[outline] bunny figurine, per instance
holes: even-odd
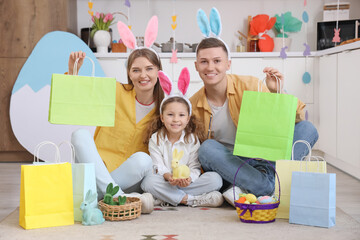
[[[182,151],[178,152],[176,148],[173,152],[173,157],[171,167],[172,165],[173,173],[173,179],[185,179],[189,177],[190,175],[190,171],[189,167],[185,165],[180,165],[179,167],[179,162],[183,156],[184,154],[184,152]]]
[[[83,212],[83,219],[82,224],[85,225],[96,225],[101,224],[106,220],[103,218],[103,214],[98,208],[94,207],[96,208],[91,207],[91,203],[96,199],[97,199],[97,194],[92,192],[91,190],[88,190],[87,195],[86,193],[85,199],[81,204],[80,208]]]

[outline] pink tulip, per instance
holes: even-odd
[[[111,21],[113,20],[113,15],[110,13],[109,12],[106,16],[110,22]]]
[[[94,17],[93,15],[92,18],[92,22],[95,22]]]
[[[103,18],[104,18],[104,13],[100,13],[100,17]]]
[[[100,18],[100,13],[98,12],[96,12],[96,16],[95,14],[96,18],[100,19],[98,18]]]
[[[103,20],[104,24],[105,23],[108,21],[108,17],[107,14]]]

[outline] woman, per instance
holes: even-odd
[[[97,127],[93,138],[87,130],[80,129],[74,132],[72,136],[72,142],[76,151],[76,161],[80,163],[95,163],[96,179],[98,191],[98,197],[101,198],[105,194],[107,185],[112,182],[115,186],[119,185],[120,189],[117,195],[123,195],[124,193],[141,192],[140,184],[143,178],[147,175],[152,173],[152,161],[148,154],[148,146],[143,143],[144,135],[150,121],[159,114],[160,102],[165,97],[158,80],[158,71],[162,69],[160,60],[157,54],[153,51],[147,48],[139,48],[132,51],[128,58],[127,65],[128,84],[122,84],[117,81],[116,92],[116,100],[115,123],[115,127]],[[151,213],[153,209],[153,198],[151,194],[146,193],[144,194],[127,194],[127,196],[135,196],[140,198],[142,202],[142,213]],[[86,54],[80,51],[78,52],[72,52],[69,58],[69,74],[73,74],[73,68],[75,60],[79,57],[79,69]]]

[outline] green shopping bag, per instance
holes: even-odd
[[[86,57],[92,61],[93,65],[93,71],[92,76],[81,76],[75,75],[53,74],[52,76],[49,109],[49,122],[55,124],[85,125],[92,126],[114,126],[115,118],[116,85],[116,78],[95,77],[94,71],[95,67],[93,62],[90,58]],[[76,72],[78,59],[75,61],[74,72]]]
[[[261,158],[273,161],[280,159],[291,159],[291,154],[297,105],[297,98],[291,95],[274,93],[250,91],[244,91],[239,117],[233,155],[254,158]]]

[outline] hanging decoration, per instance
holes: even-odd
[[[285,46],[285,42],[284,25],[285,25],[284,14],[281,14],[281,25],[282,41],[282,47],[280,53],[280,58],[285,59],[287,58],[286,49],[289,49],[287,48],[289,47]]]
[[[88,11],[89,15],[92,17],[94,12],[92,11],[93,5],[92,1],[90,0],[88,3],[89,10]]]
[[[311,54],[310,50],[310,46],[308,45],[307,38],[308,33],[307,29],[309,18],[308,14],[306,10],[306,6],[307,2],[305,0],[304,3],[304,10],[302,15],[302,19],[305,24],[305,43],[303,44],[305,48],[303,55],[305,58],[305,72],[303,75],[302,80],[304,84],[309,84],[311,81],[311,76],[309,72],[307,70],[307,62],[308,56],[312,55]]]
[[[172,56],[170,60],[170,63],[176,63],[178,62],[177,53],[178,49],[176,49],[175,32],[177,25],[176,21],[177,17],[175,13],[175,0],[173,0],[173,14],[171,18],[172,18],[172,24],[171,24],[173,35],[173,40],[172,45],[173,43],[172,50]]]
[[[336,43],[340,43],[340,32],[341,28],[338,28],[338,24],[339,12],[339,1],[341,0],[338,0],[337,3],[337,12],[336,27],[334,30],[334,36],[332,40],[333,43],[334,41],[335,45],[336,47]]]
[[[303,55],[305,58],[305,71],[302,77],[302,80],[304,84],[310,84],[311,80],[311,76],[307,69],[307,62],[308,56],[311,56],[310,47],[307,40],[308,32],[307,28],[308,26],[309,18],[308,14],[306,10],[307,1],[305,0],[304,1],[304,10],[302,15],[302,19],[304,23],[305,27],[305,43],[303,44],[305,48]],[[307,110],[305,110],[305,120],[308,120],[309,116],[309,114]]]
[[[130,0],[125,0],[124,6],[125,5],[128,9],[127,19],[128,21],[128,28],[131,30],[130,14],[130,6],[131,8]]]

